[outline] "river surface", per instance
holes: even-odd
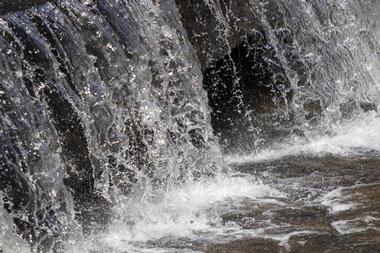
[[[115,207],[115,222],[105,231],[85,238],[80,248],[76,241],[72,252],[135,252],[309,252],[375,253],[380,251],[380,131],[380,119],[376,114],[364,115],[362,119],[342,126],[337,136],[324,136],[305,142],[293,139],[288,142],[255,154],[224,156],[225,161],[233,168],[232,176],[222,176],[183,185],[179,188],[155,196],[154,200],[135,203],[132,199]],[[124,219],[124,225],[120,225],[120,219]]]

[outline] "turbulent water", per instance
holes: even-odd
[[[291,157],[309,160],[331,156],[341,159],[360,157],[378,159],[380,152],[380,120],[377,112],[380,108],[380,45],[378,24],[380,5],[375,1],[316,1],[312,0],[278,1],[241,0],[237,1],[133,0],[66,0],[41,3],[25,10],[4,12],[0,18],[0,109],[1,113],[0,142],[0,252],[187,252],[212,250],[210,245],[249,238],[270,238],[286,249],[291,236],[320,233],[315,228],[286,229],[267,216],[280,208],[298,208],[297,204],[324,206],[332,215],[352,209],[358,204],[345,195],[353,186],[347,184],[332,186],[307,186],[299,182],[309,180],[305,175],[295,175],[302,180],[286,180],[271,171],[279,163]],[[333,220],[330,225],[341,234],[380,228],[371,213],[366,213],[366,226],[355,224],[359,217]],[[380,184],[380,178],[375,178],[365,186]],[[249,210],[266,210],[264,217]]]

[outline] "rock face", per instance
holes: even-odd
[[[203,70],[212,62],[222,58],[241,43],[248,37],[253,36],[258,32],[263,32],[263,27],[260,20],[260,17],[254,14],[249,0],[239,0],[235,1],[223,0],[208,1],[198,0],[193,1],[189,0],[176,0],[183,25],[187,32],[189,39],[195,50],[201,63]]]
[[[267,40],[262,33],[257,32],[254,36],[248,37],[232,50],[228,55],[217,61],[212,62],[204,71],[204,87],[208,92],[209,104],[212,110],[212,123],[214,131],[219,137],[220,142],[225,151],[235,152],[240,149],[240,151],[252,151],[257,137],[254,127],[259,126],[257,119],[259,115],[272,114],[281,107],[285,107],[285,97],[282,95],[286,93],[285,87],[290,86],[279,61],[276,59],[274,49],[269,45]],[[268,125],[273,122],[266,120]]]
[[[364,110],[362,104],[374,105],[377,98],[367,94],[377,94],[374,82],[357,76],[355,66],[366,59],[353,59],[351,50],[359,50],[356,54],[375,59],[372,50],[367,51],[363,45],[369,48],[375,48],[376,44],[366,25],[366,13],[374,13],[368,0],[358,1],[345,5],[337,2],[325,3],[315,1],[307,2],[302,1],[222,0],[204,1],[176,0],[184,27],[201,63],[204,76],[204,86],[209,95],[209,105],[213,109],[212,120],[214,132],[219,138],[225,152],[245,151],[265,147],[266,143],[258,143],[262,141],[267,142],[280,141],[282,137],[295,133],[302,136],[305,131],[315,128],[324,119],[328,107],[340,108],[340,113],[349,116]],[[368,35],[356,45],[357,38],[363,38],[364,34],[353,36],[352,30],[343,25],[352,21],[356,27]],[[348,86],[358,91],[345,97],[338,96],[347,90]],[[347,42],[346,37],[353,38],[349,50],[341,45]],[[331,30],[331,25],[341,32],[335,35]],[[240,51],[253,53],[244,56]],[[257,110],[265,105],[266,110]],[[377,74],[367,72],[368,76]],[[358,18],[352,20],[353,15]]]
[[[237,169],[245,173],[253,173],[267,184],[286,192],[287,197],[281,200],[283,204],[264,203],[247,205],[222,216],[223,221],[237,223],[244,229],[258,229],[254,231],[264,231],[255,242],[251,239],[239,239],[223,245],[211,245],[207,248],[212,252],[266,252],[265,249],[270,248],[269,252],[289,252],[293,253],[310,252],[350,252],[378,252],[380,248],[380,233],[378,229],[380,222],[379,208],[380,176],[379,168],[380,160],[377,152],[368,153],[352,157],[345,157],[333,155],[324,155],[317,157],[305,155],[294,155],[271,161],[254,162],[250,164],[236,165]],[[268,239],[274,237],[283,239],[274,242]],[[246,222],[252,217],[254,218],[254,222]],[[252,247],[245,247],[252,242]],[[270,220],[270,226],[265,222]],[[259,246],[259,250],[254,248]]]
[[[268,24],[264,22],[265,17],[273,16],[273,20],[269,19],[265,22],[277,22],[276,26],[284,19],[278,9],[277,2],[240,0],[236,1],[196,1],[176,0],[185,29],[202,65],[204,80],[204,88],[208,91],[209,105],[212,110],[212,126],[225,152],[250,152],[257,148],[254,144],[260,135],[273,135],[271,128],[275,120],[281,120],[276,115],[285,114],[281,111],[286,110],[286,103],[291,101],[292,93],[289,80],[283,68],[283,64],[279,58],[278,49],[273,47],[273,43],[269,37]],[[291,34],[278,35],[285,45],[291,46]],[[293,52],[293,62],[301,58]],[[302,64],[294,67],[298,72],[302,71]],[[262,132],[259,128],[268,130],[267,133]],[[289,52],[292,47],[288,47]]]
[[[48,2],[48,0],[2,0],[0,3],[0,15],[3,15],[10,12],[19,11],[27,9],[34,6],[42,4]]]

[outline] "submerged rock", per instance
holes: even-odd
[[[205,253],[253,253],[257,252],[268,253],[275,253],[283,251],[283,247],[279,246],[277,242],[273,240],[269,239],[255,238],[257,239],[248,239],[244,240],[244,239],[239,240],[228,243],[217,244],[215,245],[211,245],[205,249]]]

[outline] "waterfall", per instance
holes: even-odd
[[[204,87],[208,90],[214,129],[222,141],[222,145],[227,152],[249,152],[266,147],[274,141],[280,141],[290,134],[306,135],[331,133],[335,124],[343,119],[354,118],[360,111],[376,110],[379,100],[379,72],[378,41],[369,27],[367,18],[369,5],[368,1],[291,1],[241,1],[205,1],[201,18],[196,25],[189,22],[183,24],[193,31],[190,40],[196,47],[199,59],[206,66]],[[189,1],[178,1],[184,14],[197,11],[191,9]],[[217,23],[215,32],[206,32],[210,23]],[[236,95],[231,92],[237,84],[241,95]],[[198,1],[194,6],[202,6],[202,1]],[[217,49],[213,48],[212,43],[218,45]]]
[[[219,151],[212,134],[205,92],[202,88],[200,67],[179,21],[174,4],[169,1],[159,7],[150,1],[99,1],[95,2],[57,1],[32,8],[26,11],[7,14],[1,18],[1,97],[2,123],[1,140],[2,188],[7,194],[7,205],[24,236],[34,244],[44,241],[43,237],[58,236],[70,220],[61,221],[75,211],[78,218],[89,224],[92,220],[85,220],[89,213],[103,219],[107,208],[117,195],[142,190],[147,194],[155,189],[215,172],[218,168]],[[94,204],[101,201],[99,210]]]
[[[193,230],[214,229],[211,233],[227,233],[228,229],[217,227],[218,219],[207,221],[208,204],[234,197],[259,198],[265,196],[286,196],[251,177],[244,177],[226,165],[225,154],[248,154],[257,158],[277,155],[272,151],[260,156],[260,152],[273,148],[274,143],[290,143],[293,138],[305,142],[324,136],[333,136],[344,129],[341,125],[365,117],[369,112],[377,116],[380,100],[380,43],[375,10],[379,6],[370,1],[258,0],[38,0],[24,2],[0,2],[0,206],[0,251],[73,252],[92,250],[100,245],[106,250],[113,247],[105,238],[119,237],[122,230],[132,242],[159,240],[168,235],[161,231],[166,224],[171,234],[180,233],[191,237],[187,225]],[[150,226],[158,235],[145,235],[144,228]],[[197,198],[205,192],[209,195],[203,202]],[[81,240],[91,246],[77,247]]]

